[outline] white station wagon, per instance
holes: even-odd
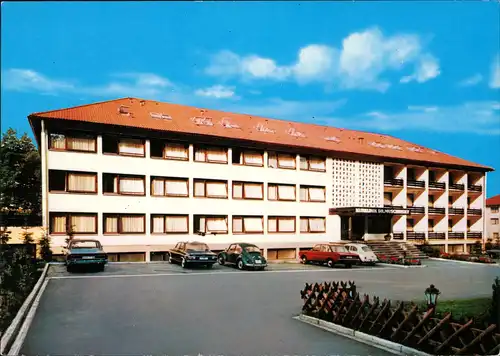
[[[370,247],[364,244],[353,243],[349,243],[345,245],[345,247],[349,252],[353,253],[358,254],[359,257],[362,264],[376,265],[374,264],[379,261],[378,260],[378,259],[374,252],[372,251]]]

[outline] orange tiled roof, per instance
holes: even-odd
[[[246,114],[238,114],[174,104],[134,98],[124,98],[69,108],[31,114],[28,118],[60,119],[156,130],[205,135],[216,137],[238,139],[270,144],[276,144],[306,148],[407,160],[483,169],[484,170],[493,170],[492,168],[413,144],[391,136],[304,123],[265,118]],[[119,112],[121,111],[130,113],[129,115]]]
[[[500,194],[495,196],[486,199],[486,206],[493,206],[500,205]]]

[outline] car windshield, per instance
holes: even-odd
[[[186,250],[197,251],[209,251],[209,248],[207,244],[201,243],[190,243],[186,244]]]
[[[256,246],[246,246],[245,249],[246,251],[251,253],[252,252],[256,252],[260,253],[261,252],[259,248]]]
[[[348,252],[347,249],[343,246],[333,245],[329,246],[331,247],[331,251],[336,252]]]
[[[364,252],[371,252],[372,250],[367,246],[363,246],[362,249]]]
[[[92,248],[99,248],[99,245],[97,241],[73,241],[71,244],[71,248],[74,249],[78,249],[83,248],[81,249]]]

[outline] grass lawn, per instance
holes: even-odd
[[[459,320],[463,318],[474,318],[475,321],[480,322],[489,316],[489,308],[491,307],[492,299],[487,297],[482,298],[450,300],[438,300],[436,311],[436,316],[439,318],[443,317],[445,313],[451,312],[453,320]],[[426,303],[423,301],[414,301],[418,306],[420,310],[426,310]]]

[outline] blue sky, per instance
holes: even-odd
[[[30,132],[26,117],[31,113],[122,97],[131,96],[265,116],[390,134],[415,143],[500,169],[500,5],[497,1],[469,2],[407,2],[367,2],[152,2],[2,3],[1,67],[2,73],[1,99],[2,131],[11,126],[21,132]],[[500,194],[500,173],[494,172],[488,175],[488,195]]]

